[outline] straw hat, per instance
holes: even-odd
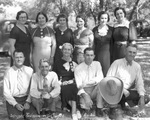
[[[113,77],[106,77],[100,81],[100,85],[99,89],[102,96],[105,101],[109,104],[118,104],[120,101],[122,97],[123,93],[123,83],[119,78]]]

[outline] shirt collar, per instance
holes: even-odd
[[[19,70],[23,71],[24,70],[24,66],[20,67],[22,68],[18,68],[15,66],[13,66],[13,68],[15,71]]]
[[[90,67],[94,66],[93,65],[93,61],[90,65],[87,65],[84,61],[85,66]]]
[[[128,62],[125,57],[124,59],[125,63],[127,66],[129,66],[127,65],[132,66],[133,62],[132,60],[132,62]]]
[[[49,71],[48,73],[44,78],[44,75],[43,77],[41,73],[39,73],[40,75],[40,77],[43,81],[45,77],[47,79],[49,78]]]

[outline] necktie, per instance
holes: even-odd
[[[18,70],[17,79],[17,87],[20,92],[23,88],[23,83],[22,78],[23,80],[22,72],[19,68]]]
[[[47,78],[44,78],[43,83],[43,88],[48,88],[47,82]]]

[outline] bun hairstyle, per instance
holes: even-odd
[[[108,23],[110,21],[110,17],[108,13],[105,11],[101,11],[100,13],[99,11],[98,17],[98,21],[100,21],[100,19],[103,14],[107,14],[108,18],[108,22],[107,20]]]
[[[66,20],[66,22],[68,22],[68,18],[65,14],[61,13],[61,15],[60,13],[56,20],[58,23],[59,21],[60,18],[65,18]]]
[[[36,17],[36,23],[38,23],[38,19],[39,15],[43,15],[45,17],[46,21],[47,22],[48,22],[48,18],[46,14],[43,12],[39,12]]]
[[[126,12],[124,8],[122,7],[117,7],[116,9],[115,7],[114,14],[116,18],[116,13],[118,10],[122,10],[124,14],[125,18],[126,16]]]
[[[23,13],[25,13],[28,20],[28,14],[24,11],[19,11],[18,13],[17,11],[16,20],[19,20],[19,16]]]

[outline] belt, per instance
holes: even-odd
[[[127,45],[127,41],[116,41],[115,43],[118,45]]]
[[[65,81],[61,83],[62,86],[67,85],[74,83],[74,80],[68,80],[70,81]]]

